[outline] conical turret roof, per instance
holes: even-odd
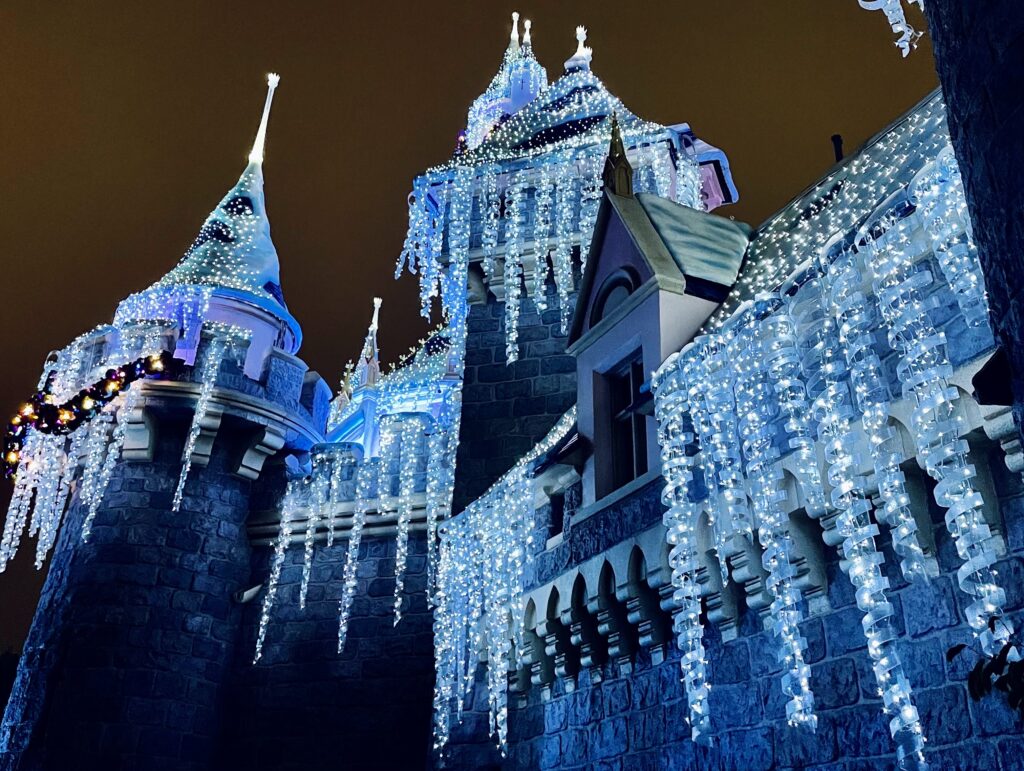
[[[265,202],[262,165],[267,126],[272,98],[280,78],[273,74],[268,77],[269,88],[261,122],[248,164],[238,181],[206,219],[197,236],[176,267],[155,284],[153,288],[177,285],[196,285],[230,289],[252,294],[264,300],[269,300],[285,308],[280,286],[279,259],[271,237]]]

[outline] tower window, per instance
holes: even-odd
[[[606,373],[595,373],[595,452],[597,497],[603,497],[646,473],[648,469],[646,416],[639,411],[642,403],[640,389],[644,381],[641,351],[637,352]]]

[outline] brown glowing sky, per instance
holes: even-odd
[[[574,26],[587,25],[595,72],[637,115],[663,123],[689,121],[698,135],[728,152],[742,201],[724,212],[756,225],[823,173],[833,163],[830,135],[841,132],[849,152],[937,86],[928,40],[907,61],[900,58],[883,15],[860,10],[855,0],[752,0],[665,2],[480,2],[278,2],[228,2],[42,4],[0,9],[0,283],[0,327],[8,334],[0,392],[0,412],[10,411],[33,390],[45,353],[110,317],[119,299],[147,285],[174,265],[205,217],[241,172],[264,98],[264,72],[282,73],[270,127],[266,164],[267,198],[286,299],[307,334],[301,355],[333,385],[362,340],[373,294],[385,297],[380,339],[386,358],[402,353],[427,327],[418,317],[414,278],[393,281],[393,266],[405,233],[405,197],[415,173],[448,157],[470,101],[484,89],[500,63],[513,7],[534,21],[534,49],[553,77],[574,48]],[[21,646],[42,583],[25,548],[0,581],[0,648]]]

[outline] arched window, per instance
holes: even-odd
[[[624,302],[637,289],[638,281],[635,271],[628,267],[622,267],[615,271],[605,279],[598,292],[591,313],[590,324],[591,328],[608,316],[613,310]]]

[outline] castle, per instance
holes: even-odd
[[[982,269],[941,95],[933,94],[755,229],[716,213],[739,198],[726,155],[683,124],[663,125],[636,117],[597,77],[583,27],[562,74],[550,80],[517,16],[497,74],[471,108],[453,157],[413,180],[407,237],[397,268],[417,274],[424,315],[440,325],[391,371],[381,367],[376,335],[388,312],[375,300],[364,345],[335,392],[297,356],[303,334],[285,301],[263,193],[264,146],[277,76],[273,74],[249,163],[173,271],[118,305],[112,321],[80,336],[47,360],[37,392],[8,426],[3,459],[16,489],[0,541],[0,570],[28,532],[49,572],[0,730],[0,769],[453,768],[589,769],[1020,768],[1020,720],[1004,699],[970,700],[964,681],[978,656],[1015,661],[1024,568],[1024,458],[1009,402],[986,374],[997,357]]]

